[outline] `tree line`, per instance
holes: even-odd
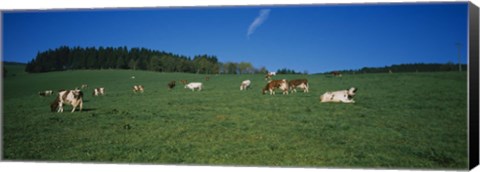
[[[335,71],[325,72],[325,74],[329,74],[333,72],[348,73],[352,74],[359,73],[379,73],[402,72],[428,72],[451,71],[459,71],[459,65],[451,62],[450,62],[442,64],[443,63],[420,63],[406,64],[402,64],[380,67],[364,67],[360,69],[352,70],[339,70]],[[461,68],[463,72],[467,70],[467,65],[465,64],[461,64]]]
[[[126,46],[120,47],[89,47],[85,48],[79,47],[75,47],[61,46],[61,47],[37,53],[36,57],[26,64],[25,72],[33,73],[70,70],[85,69],[120,69],[145,70],[163,72],[180,72],[206,74],[255,74],[260,73],[264,74],[268,72],[265,67],[256,68],[250,62],[220,62],[216,56],[212,55],[197,55],[192,58],[182,55],[162,51],[152,50],[144,48],[132,48],[128,49]]]

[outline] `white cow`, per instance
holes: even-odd
[[[251,83],[251,81],[249,80],[245,80],[241,83],[240,88],[240,90],[246,90],[248,87],[249,89],[249,87]]]
[[[99,87],[101,88],[95,88],[93,92],[93,96],[105,95],[103,94],[105,94],[104,87]]]
[[[343,90],[331,92],[327,92],[320,96],[320,101],[323,102],[336,102],[351,103],[355,103],[355,101],[353,99],[354,95],[355,96],[357,89],[353,87],[351,87],[351,88],[347,90]]]
[[[63,104],[69,104],[73,106],[72,113],[74,112],[77,106],[79,106],[79,110],[82,111],[83,105],[83,92],[79,90],[62,90],[64,91],[60,91],[57,97],[54,101],[50,106],[51,107],[51,111],[53,112],[57,111],[58,112],[63,112]]]
[[[51,90],[47,90],[43,91],[37,93],[41,96],[49,96],[53,94],[53,91]]]
[[[190,83],[184,86],[186,87],[183,88],[188,88],[192,90],[193,91],[196,89],[198,89],[198,91],[201,91],[203,86],[204,85],[200,82],[192,82]]]

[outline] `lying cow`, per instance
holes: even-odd
[[[270,95],[274,95],[275,94],[275,90],[276,88],[280,89],[283,93],[284,94],[288,94],[288,83],[286,79],[282,79],[284,80],[273,80],[268,82],[266,86],[262,89],[262,94],[266,94],[264,93],[268,90],[270,93]]]
[[[63,104],[68,104],[73,106],[72,112],[72,114],[79,105],[79,110],[82,111],[83,105],[83,92],[79,90],[66,90],[59,92],[57,98],[51,103],[50,107],[52,112],[58,111],[56,112],[63,112]]]
[[[241,83],[240,88],[240,90],[246,90],[248,87],[249,89],[249,87],[251,83],[251,81],[249,80],[245,80]]]
[[[43,91],[37,93],[41,96],[49,96],[53,94],[53,91],[51,90],[47,90]]]
[[[201,91],[203,86],[204,85],[200,82],[192,82],[190,83],[184,86],[186,87],[183,88],[188,88],[192,90],[193,91],[196,89],[198,89],[198,91]]]
[[[143,93],[144,91],[144,87],[141,85],[134,85],[133,88],[133,92],[135,93],[139,92]]]
[[[176,81],[171,81],[171,82],[167,84],[167,85],[170,90],[174,88],[176,84]]]
[[[320,101],[323,102],[336,102],[351,103],[355,103],[355,101],[353,99],[354,95],[355,96],[357,89],[353,87],[351,87],[351,88],[347,90],[343,90],[331,92],[327,92],[320,96]]]
[[[291,89],[292,94],[293,92],[297,92],[296,89],[296,88],[300,88],[303,89],[304,93],[308,93],[309,92],[309,88],[308,81],[307,79],[298,79],[294,80],[290,80],[288,83],[290,91]]]
[[[105,94],[104,87],[99,87],[101,88],[95,88],[93,91],[93,96],[105,95],[103,94]]]

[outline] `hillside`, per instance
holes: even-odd
[[[126,70],[77,70],[69,71],[20,75],[4,78],[3,141],[3,159],[9,161],[34,161],[115,163],[212,165],[233,166],[329,167],[372,168],[467,169],[467,113],[467,76],[465,72],[439,72],[345,75],[340,78],[328,77],[321,75],[280,75],[284,79],[308,78],[310,87],[310,93],[299,92],[286,95],[262,95],[260,90],[266,83],[262,75],[210,75],[210,81],[203,79],[208,75],[179,73],[166,73]],[[43,90],[72,89],[88,83],[88,88],[84,90],[84,111],[70,113],[71,106],[66,106],[64,113],[50,113],[49,105],[56,97],[40,97],[37,92]],[[356,104],[319,103],[319,96],[326,91],[345,89],[353,86],[359,90],[355,98]],[[186,89],[179,83],[181,79],[204,82],[204,91],[194,92]],[[252,89],[245,91],[239,91],[239,83],[246,79],[252,80]],[[98,97],[91,96],[94,87],[105,87],[107,95]],[[133,94],[131,87],[138,84],[145,85],[145,94]],[[172,90],[167,90],[167,82],[177,80],[177,86]]]
[[[10,77],[19,75],[23,75],[28,74],[25,71],[26,64],[17,62],[3,62],[3,65],[2,63],[4,70],[4,77]]]

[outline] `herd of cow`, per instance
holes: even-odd
[[[286,79],[278,80],[272,80],[271,77],[276,74],[268,73],[265,78],[268,82],[262,89],[262,94],[269,92],[270,95],[274,95],[277,89],[281,91],[284,95],[289,93],[297,92],[297,88],[302,89],[304,93],[309,93],[309,85],[307,79],[298,79],[287,81]],[[66,104],[73,106],[72,113],[79,107],[80,112],[83,107],[83,92],[80,90],[88,87],[86,84],[82,84],[80,88],[76,88],[73,90],[59,90],[56,98],[50,105],[52,112],[63,112],[63,105]],[[320,96],[320,102],[333,102],[354,103],[353,97],[358,89],[351,87],[350,89],[337,91],[329,91]],[[202,82],[189,82],[186,80],[180,80],[184,87],[194,91],[196,90],[201,91],[203,87]],[[251,82],[250,80],[243,80],[240,85],[240,91],[250,89]],[[105,87],[93,88],[93,96],[105,95]],[[141,85],[134,85],[132,89],[134,93],[143,93],[145,88]],[[39,95],[44,96],[54,95],[52,90],[47,90],[38,93]],[[170,90],[176,86],[176,81],[170,81],[167,85]],[[206,76],[205,80],[208,81],[210,78]],[[135,79],[133,75],[131,79]]]

